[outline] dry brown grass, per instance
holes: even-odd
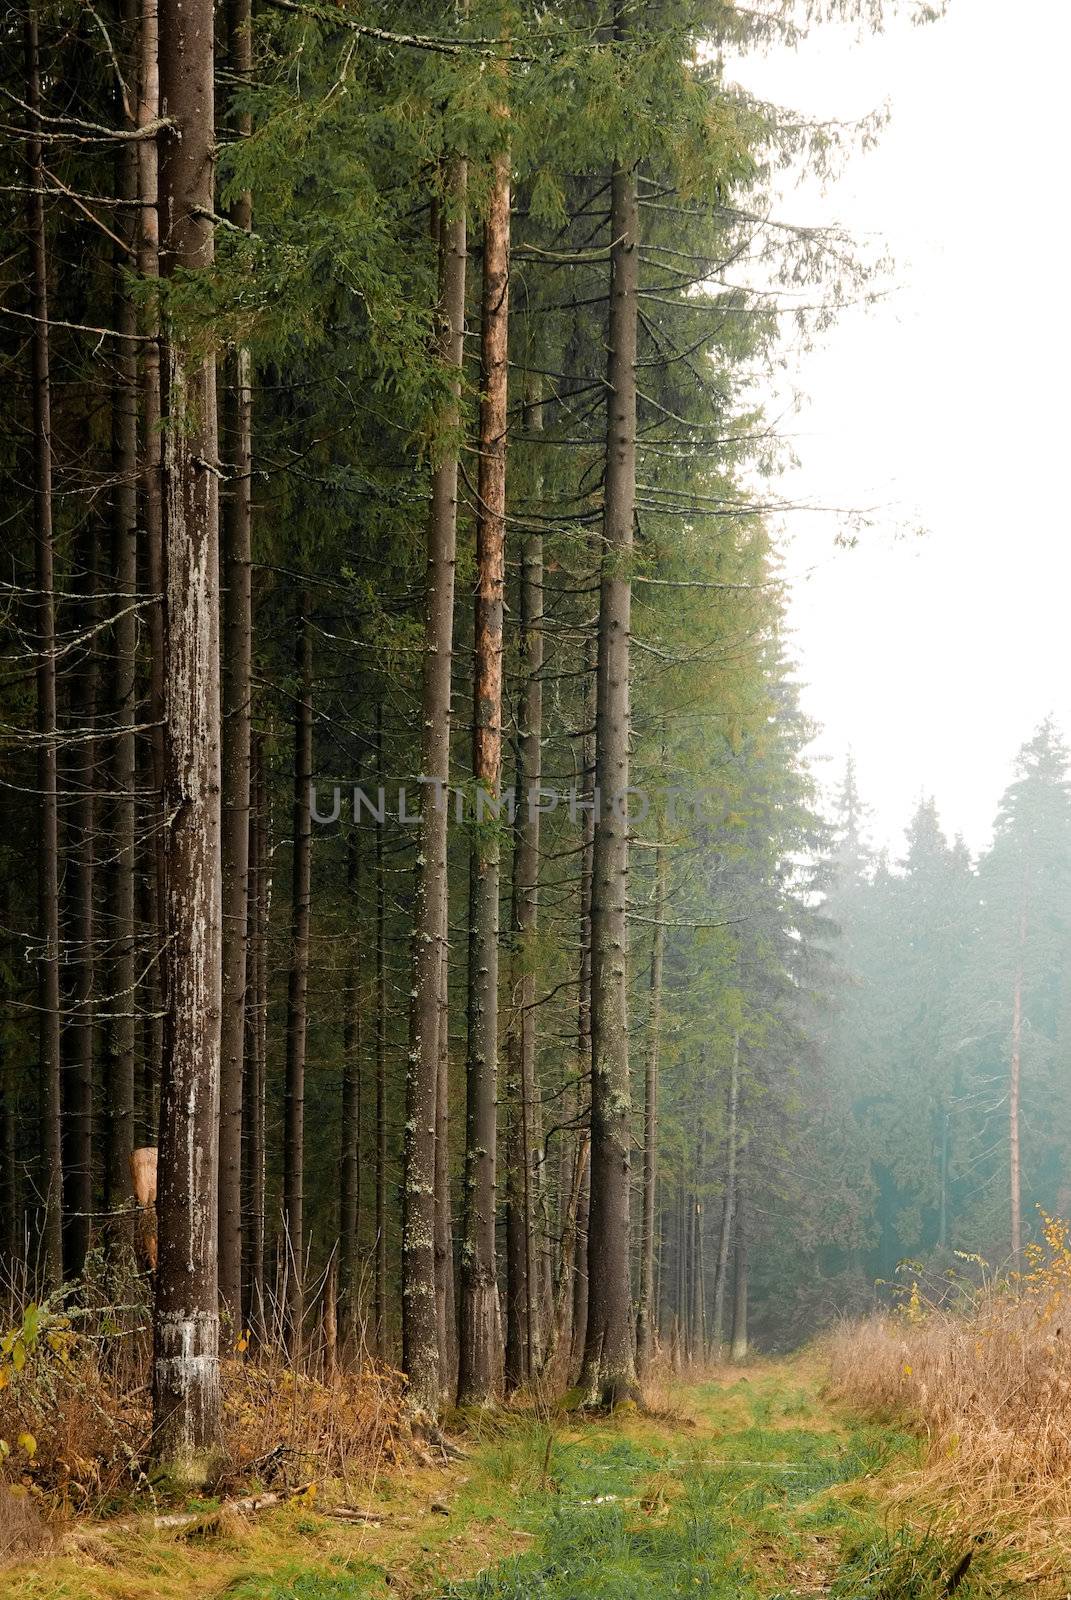
[[[2,1487],[0,1491],[0,1567],[43,1555],[49,1551],[53,1544],[52,1534],[47,1521],[40,1509],[28,1493],[20,1488]]]
[[[924,1469],[903,1485],[903,1499],[917,1502],[949,1529],[1007,1555],[1018,1581],[1028,1584],[1071,1571],[1071,1278],[1071,1248],[1065,1223],[1045,1218],[1045,1245],[1031,1248],[1026,1272],[998,1282],[983,1272],[982,1281],[949,1296],[947,1281],[929,1297],[920,1277],[895,1313],[845,1325],[828,1339],[832,1394],[873,1415],[907,1422],[929,1442]]]
[[[0,1326],[0,1486],[14,1486],[55,1511],[104,1514],[139,1496],[150,1510],[160,1493],[151,1470],[151,1331],[145,1280],[129,1272],[119,1284],[113,1274],[84,1284],[74,1301],[12,1304]],[[229,1353],[222,1363],[224,1462],[216,1492],[228,1494],[259,1485],[281,1489],[308,1482],[349,1484],[358,1474],[364,1484],[407,1452],[410,1442],[400,1373],[365,1359],[355,1369],[336,1371],[329,1384],[321,1380],[322,1360],[310,1362],[310,1370],[294,1371],[275,1345]]]

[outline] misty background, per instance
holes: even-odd
[[[820,28],[799,48],[750,55],[737,74],[750,89],[813,115],[849,123],[887,105],[891,117],[873,149],[852,156],[835,182],[786,178],[780,212],[792,221],[840,224],[894,259],[877,304],[847,308],[810,351],[793,351],[786,374],[772,374],[781,430],[790,437],[799,463],[778,486],[787,502],[864,510],[870,523],[853,549],[836,547],[837,519],[822,509],[789,510],[778,519],[789,581],[788,615],[806,710],[821,725],[812,752],[824,785],[839,783],[846,751],[852,748],[875,842],[901,852],[904,828],[921,795],[932,794],[947,833],[961,833],[972,852],[985,848],[1016,751],[1046,715],[1071,728],[1071,697],[1066,658],[1066,599],[1071,571],[1062,471],[1069,418],[1066,380],[1071,324],[1064,287],[1068,225],[1052,179],[1065,139],[1064,80],[1071,39],[1071,12],[1043,0],[1028,0],[1011,14],[994,0],[955,0],[938,24],[916,28],[903,18],[878,37],[841,24]],[[792,412],[793,386],[803,398]]]

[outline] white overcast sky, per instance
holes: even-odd
[[[881,234],[897,261],[895,292],[879,306],[851,311],[790,369],[806,399],[786,425],[802,463],[781,484],[786,497],[816,504],[881,508],[855,550],[836,549],[834,518],[820,511],[791,512],[784,518],[787,570],[794,577],[789,616],[807,711],[823,726],[813,749],[824,783],[836,779],[851,745],[865,798],[873,809],[872,838],[899,855],[904,826],[921,792],[934,794],[947,831],[961,832],[974,851],[984,846],[1017,748],[1050,710],[1071,736],[1071,562],[1066,489],[1071,361],[1068,86],[1071,69],[1071,2],[1059,0],[951,0],[946,18],[928,27],[894,26],[886,36],[861,41],[847,28],[820,28],[798,49],[752,58],[736,73],[761,95],[824,117],[852,119],[889,100],[893,117],[876,150],[856,157],[824,193],[812,183],[784,197],[782,210],[795,221],[840,221],[861,234]]]

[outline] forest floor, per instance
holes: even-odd
[[[979,1545],[970,1552],[946,1546],[918,1515],[908,1519],[896,1487],[919,1473],[920,1444],[898,1428],[868,1421],[823,1397],[824,1369],[815,1358],[759,1364],[673,1392],[665,1413],[586,1420],[499,1415],[466,1424],[465,1458],[443,1467],[392,1468],[345,1497],[371,1518],[357,1524],[332,1517],[329,1497],[308,1496],[252,1518],[209,1518],[204,1528],[178,1532],[97,1526],[77,1552],[0,1570],[2,1600],[341,1600],[671,1600],[777,1600],[825,1594],[840,1600],[979,1600],[1012,1592]]]

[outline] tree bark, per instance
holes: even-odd
[[[217,1147],[221,998],[220,714],[216,391],[214,357],[188,349],[179,330],[168,328],[164,486],[165,615],[164,650],[166,917],[170,936],[164,950],[166,1002],[158,1192],[158,1261],[154,1320],[153,1451],[177,1482],[200,1485],[213,1475],[220,1445],[219,1326],[217,1272]],[[161,99],[174,126],[162,134],[160,185],[164,271],[205,270],[213,264],[214,50],[212,0],[162,0],[160,15]]]
[[[692,1253],[690,1280],[690,1333],[689,1344],[693,1359],[706,1360],[706,1339],[704,1265],[704,1228],[703,1185],[706,1160],[706,1126],[705,1109],[707,1090],[705,1062],[695,1115],[697,1123],[695,1165],[693,1178]]]
[[[597,812],[593,852],[592,921],[592,1101],[591,1206],[588,1253],[589,1303],[582,1386],[592,1402],[611,1404],[637,1395],[631,1301],[629,1234],[631,1118],[627,1004],[628,789],[630,720],[629,674],[631,581],[629,571],[635,507],[637,390],[636,371],[639,272],[636,180],[634,171],[618,167],[612,175],[611,258],[606,459],[598,647],[596,741],[596,797],[602,808]]]
[[[582,741],[582,786],[586,796],[590,796],[589,807],[583,811],[580,889],[580,959],[578,977],[576,1117],[578,1126],[576,1201],[570,1212],[572,1232],[563,1234],[563,1258],[567,1242],[570,1246],[572,1277],[569,1290],[570,1339],[569,1376],[579,1372],[583,1360],[588,1314],[588,1273],[587,1260],[590,1190],[590,1130],[592,1051],[591,1024],[591,917],[594,830],[596,682],[594,661],[589,658],[584,731]]]
[[[35,561],[37,745],[37,785],[39,800],[38,873],[38,986],[43,1226],[42,1242],[47,1285],[57,1287],[62,1279],[61,1027],[59,964],[59,896],[58,763],[53,521],[51,391],[48,296],[48,268],[43,195],[45,181],[40,133],[40,72],[36,10],[30,10],[25,27],[27,94],[31,131],[26,144],[31,193],[28,200],[27,232],[31,271],[31,304],[34,320],[31,345],[33,460],[33,524]]]
[[[515,1387],[532,1377],[541,1365],[539,1262],[536,1254],[534,1210],[538,1179],[532,1156],[539,1149],[536,1075],[535,940],[538,924],[540,817],[537,801],[541,777],[543,635],[543,582],[542,531],[527,533],[521,555],[520,612],[520,670],[522,686],[519,714],[516,821],[512,889],[512,917],[514,937],[513,1017],[507,1046],[510,1078],[511,1148],[507,1164],[507,1317],[506,1386]],[[542,429],[542,402],[536,377],[525,400],[526,432],[536,436]]]
[[[728,1116],[725,1184],[714,1289],[711,1336],[715,1351],[720,1354],[723,1341],[725,1292],[730,1245],[732,1235],[736,1197],[737,1124],[739,1081],[739,1036],[734,1036],[728,1094]]]
[[[142,426],[140,444],[141,515],[145,576],[151,602],[148,609],[150,743],[154,821],[153,846],[156,879],[154,900],[157,920],[157,981],[159,985],[159,963],[167,939],[163,809],[164,773],[164,675],[163,454],[160,323],[156,300],[148,297],[142,315],[142,340],[139,346]],[[139,275],[152,287],[160,277],[159,151],[156,139],[142,138],[136,144],[138,197],[137,263]],[[136,122],[140,130],[157,121],[160,109],[158,0],[140,0],[138,39],[138,88]],[[152,1034],[161,1052],[151,1066],[158,1083],[162,1058],[162,1028]]]
[[[735,1260],[733,1310],[730,1357],[733,1362],[745,1361],[748,1353],[748,1272],[747,1157],[749,1140],[745,1133],[740,1142]]]
[[[413,1411],[434,1417],[440,1405],[441,1357],[436,1292],[436,1152],[438,1117],[439,1037],[448,899],[447,837],[458,465],[457,447],[452,439],[446,457],[434,468],[427,539],[420,773],[426,784],[421,811],[414,906],[409,1058],[406,1082],[406,1128],[403,1183],[402,1324],[403,1367],[409,1379],[408,1398]],[[463,356],[466,260],[466,165],[456,158],[451,166],[445,210],[440,223],[439,357],[450,374],[443,424],[452,436],[459,426],[461,365]]]
[[[642,1214],[641,1218],[640,1279],[637,1313],[637,1365],[641,1377],[649,1368],[655,1351],[657,1310],[655,1296],[655,1230],[657,1174],[658,1088],[665,931],[664,927],[667,880],[667,859],[665,847],[660,839],[656,852],[654,916],[650,983],[649,1028],[645,1072]]]
[[[307,596],[301,594],[295,662],[298,687],[294,729],[292,916],[287,1008],[283,1201],[284,1236],[287,1253],[287,1333],[291,1361],[296,1364],[301,1356],[304,1303],[304,1109],[311,898],[311,870],[312,848],[310,794],[313,772],[312,657]]]
[[[440,1005],[437,1131],[436,1136],[436,1284],[441,1396],[451,1403],[457,1387],[458,1348],[455,1288],[452,1203],[449,1150],[450,1103],[449,1082],[449,955],[447,918],[444,924],[443,965]]]
[[[388,1141],[386,1096],[387,1092],[387,982],[386,959],[386,888],[384,838],[384,827],[382,823],[375,829],[376,907],[376,945],[375,964],[376,1006],[376,1112],[375,1209],[374,1340],[377,1359],[387,1360],[387,1169]],[[382,704],[376,707],[376,769],[378,783],[384,782]]]
[[[141,827],[139,876],[139,935],[145,963],[150,961],[149,951],[153,953],[151,969],[145,972],[141,1016],[141,1079],[142,1145],[155,1145],[158,1136],[160,1065],[162,1059],[163,1003],[158,936],[160,921],[157,899],[158,884],[154,862],[157,843],[154,830],[148,833]],[[159,799],[142,777],[143,789],[148,789],[151,811],[150,822],[153,828],[159,823]]]
[[[499,838],[497,821],[480,823],[480,795],[494,803],[500,795],[502,716],[502,629],[505,571],[505,513],[510,215],[510,167],[508,154],[497,156],[484,234],[481,343],[480,451],[477,494],[474,656],[473,771],[477,811],[470,862],[470,920],[464,1241],[461,1262],[459,1402],[484,1406],[492,1399],[501,1361],[501,1335],[495,1240],[498,1031]]]
[[[241,1179],[243,1061],[247,972],[247,927],[252,677],[252,365],[249,350],[240,347],[229,360],[225,407],[229,489],[223,499],[224,607],[222,854],[223,858],[223,1008],[221,1062],[219,1244],[220,1299],[234,1329],[240,1327],[242,1238]],[[242,84],[252,73],[251,0],[229,0],[226,12],[229,69]],[[231,205],[230,221],[247,233],[252,225],[252,195],[244,190]],[[251,115],[244,110],[236,116],[236,131],[241,138],[251,131]]]
[[[137,1010],[140,998],[137,983],[137,760],[135,726],[137,721],[138,569],[138,362],[131,336],[137,332],[137,317],[131,297],[118,277],[115,298],[115,325],[124,335],[113,359],[115,378],[113,393],[113,474],[111,571],[115,590],[116,619],[112,632],[110,670],[112,735],[111,756],[112,807],[107,900],[110,959],[106,1072],[108,1131],[105,1173],[107,1206],[114,1210],[130,1203],[130,1155],[135,1147]],[[128,142],[119,152],[120,193],[129,204],[138,198],[137,148]],[[128,1244],[128,1229],[115,1236]]]
[[[246,1166],[248,1268],[245,1301],[248,1326],[262,1339],[265,1334],[265,1108],[268,983],[268,932],[271,891],[271,816],[262,739],[254,734],[251,752],[254,792],[250,815],[249,857],[251,865],[247,967],[247,1028],[244,1070],[246,1085],[244,1125]]]
[[[83,596],[78,623],[87,638],[84,657],[78,666],[71,689],[71,723],[75,741],[68,763],[67,884],[68,920],[73,978],[69,991],[70,1012],[63,1085],[64,1269],[68,1279],[81,1273],[90,1243],[93,1196],[92,1139],[95,1026],[94,1010],[95,922],[96,765],[98,748],[94,735],[97,715],[98,664],[95,631],[100,607],[96,596],[97,530],[90,521],[78,543],[78,586]]]
[[[351,924],[348,939],[343,1031],[343,1067],[341,1109],[339,1242],[339,1287],[345,1327],[354,1328],[356,1321],[359,1270],[358,1255],[358,1230],[360,1183],[361,1042],[361,1015],[360,992],[361,950],[359,930],[360,880],[359,836],[356,826],[349,835],[347,851],[347,894]]]

